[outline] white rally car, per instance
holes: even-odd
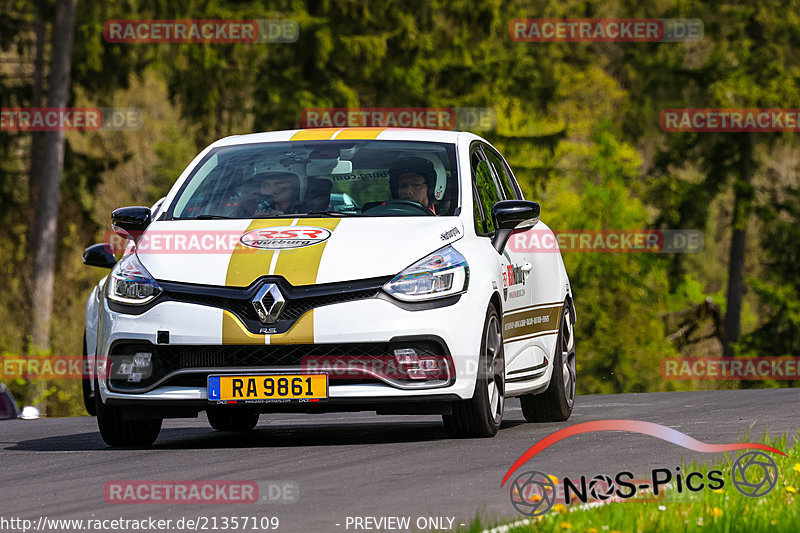
[[[493,437],[501,423],[505,397],[519,396],[528,421],[561,421],[570,417],[575,397],[574,303],[569,281],[558,247],[543,253],[526,247],[528,231],[553,236],[539,217],[539,204],[525,200],[507,162],[487,141],[471,133],[412,129],[349,128],[281,131],[228,137],[210,145],[191,162],[164,199],[152,207],[123,207],[112,214],[112,228],[129,241],[121,260],[117,261],[108,242],[87,248],[84,263],[112,269],[87,298],[84,350],[93,374],[83,382],[87,410],[96,415],[103,439],[112,446],[147,446],[157,438],[163,418],[195,417],[203,410],[216,430],[237,431],[254,428],[260,414],[283,411],[318,412],[371,410],[381,414],[441,414],[448,434],[459,437]]]

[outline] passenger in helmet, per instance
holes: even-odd
[[[429,209],[432,213],[436,215],[434,194],[436,183],[436,173],[432,163],[425,159],[418,157],[403,157],[393,163],[390,173],[390,189],[393,199],[408,200],[414,201]]]
[[[296,174],[287,172],[265,172],[257,174],[246,180],[231,203],[232,212],[230,216],[246,217],[271,216],[297,212],[300,201],[300,188],[299,179]]]

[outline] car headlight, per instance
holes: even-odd
[[[130,305],[143,305],[153,300],[161,292],[161,288],[141,263],[135,254],[131,254],[118,262],[110,274],[108,280],[107,297],[113,301]]]
[[[389,294],[400,300],[412,302],[442,298],[461,293],[467,290],[469,275],[469,268],[464,257],[450,245],[433,253],[407,268],[384,285],[383,289]]]

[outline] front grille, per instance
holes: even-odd
[[[300,290],[283,283],[279,287],[286,301],[278,320],[283,323],[284,330],[309,310],[324,306],[376,297],[381,291],[381,287],[385,280],[371,282],[369,287],[352,288],[353,284],[337,284],[333,286],[315,286]],[[245,289],[231,288],[217,288],[187,287],[182,284],[164,283],[164,295],[171,300],[191,303],[224,309],[233,313],[249,326],[246,322],[260,323],[258,315],[251,302],[262,282]],[[268,309],[273,297],[268,296],[265,304]]]
[[[173,300],[201,305],[226,309],[237,315],[239,318],[247,320],[258,320],[258,316],[250,300],[244,299],[238,299],[213,296],[202,294],[187,293],[170,291],[166,294]]]
[[[381,357],[392,356],[394,348],[414,346],[420,355],[443,355],[443,351],[437,342],[416,342],[412,344],[406,343],[367,343],[333,344],[216,346],[179,346],[173,345],[156,347],[157,356],[167,373],[179,370],[193,368],[264,367],[299,366],[304,357],[339,357],[343,358],[376,356]]]
[[[112,367],[120,360],[119,356],[143,352],[152,353],[152,374],[141,382],[131,383],[124,379],[110,379],[111,388],[120,391],[146,390],[174,372],[198,369],[191,381],[200,376],[204,379],[211,373],[229,368],[251,368],[266,369],[282,367],[300,367],[304,358],[320,357],[328,366],[338,361],[345,362],[354,358],[364,359],[393,357],[395,348],[414,348],[420,356],[448,356],[447,349],[435,340],[415,340],[410,341],[334,344],[268,345],[153,345],[145,343],[120,343],[114,346],[110,359]],[[167,383],[180,382],[189,379],[185,374],[170,379]],[[345,380],[338,380],[336,384],[344,384]]]
[[[289,300],[288,299],[280,315],[280,319],[295,320],[310,309],[335,304],[375,297],[381,292],[380,289],[369,289],[339,294],[335,294]]]

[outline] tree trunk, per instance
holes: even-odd
[[[38,209],[41,177],[42,148],[44,140],[44,132],[34,131],[32,135],[29,169],[27,227],[27,240],[28,246],[35,241],[36,216]],[[35,20],[34,24],[36,53],[35,58],[31,107],[37,108],[42,106],[44,82],[44,54],[46,39],[46,26],[44,6],[44,2],[38,0],[35,4]],[[33,293],[31,276],[27,276],[26,281],[28,285],[27,293],[30,297]],[[29,272],[33,272],[33,257],[29,257]],[[32,309],[28,309],[29,316]]]
[[[39,1],[35,3],[35,20],[34,24],[36,40],[36,51],[34,67],[33,88],[31,107],[42,107],[43,82],[44,76],[43,67],[46,36],[46,26],[43,2]],[[35,228],[36,213],[38,208],[42,156],[42,146],[44,138],[44,132],[34,131],[32,135],[29,187],[29,228]]]
[[[742,173],[740,178],[735,182],[734,187],[735,198],[732,224],[733,230],[730,252],[728,284],[727,291],[727,306],[723,330],[723,344],[724,356],[729,357],[734,356],[733,344],[738,341],[740,334],[742,299],[744,290],[743,269],[744,271],[746,226],[753,200],[752,174],[753,162],[753,146],[752,133],[746,133],[743,138],[740,152]]]
[[[32,276],[33,284],[31,325],[33,345],[39,349],[50,349],[50,322],[52,311],[52,303],[57,237],[58,212],[60,196],[60,185],[63,168],[65,131],[49,131],[45,133],[42,161],[40,193],[34,238],[34,259]],[[53,39],[50,86],[48,98],[48,107],[66,107],[69,94],[71,59],[77,0],[60,0],[57,7],[53,30]]]

